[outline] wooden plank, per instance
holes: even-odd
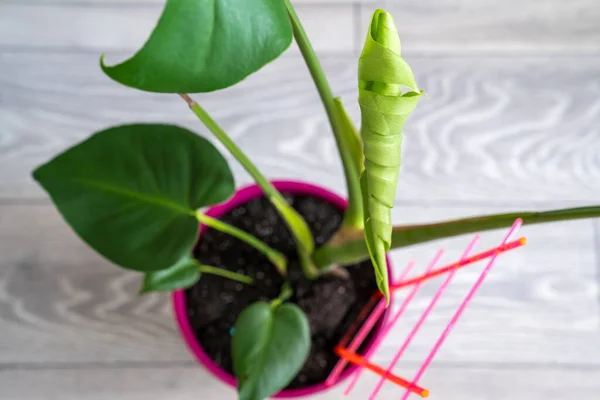
[[[234,390],[215,380],[202,369],[197,367],[162,368],[158,367],[142,368],[125,368],[103,369],[78,368],[54,370],[0,370],[0,385],[4,400],[105,400],[113,397],[122,400],[169,399],[178,400],[206,399],[215,400],[230,400],[236,397]],[[522,369],[498,370],[486,368],[433,368],[429,370],[422,381],[431,391],[431,398],[450,400],[462,400],[466,397],[473,400],[503,400],[514,399],[543,400],[558,399],[569,396],[594,399],[600,389],[599,370],[549,369]],[[355,399],[366,398],[377,381],[374,376],[367,372],[349,398]],[[378,398],[400,398],[403,393],[401,389],[391,384],[385,384]],[[341,398],[343,387],[310,397],[315,400],[332,400]]]
[[[533,1],[524,2],[517,0],[498,1],[494,0],[431,0],[426,2],[410,0],[387,0],[383,6],[394,15],[403,41],[403,50],[408,53],[415,52],[431,54],[449,53],[456,54],[494,54],[505,53],[528,54],[562,53],[566,54],[581,53],[590,53],[597,54],[600,50],[600,30],[597,25],[600,18],[600,3],[595,0],[578,0],[566,2],[561,0]],[[361,44],[373,11],[372,5],[363,5],[358,36]]]
[[[399,186],[399,202],[435,204],[468,203],[537,205],[542,207],[595,203],[600,191],[600,144],[598,140],[600,121],[600,58],[486,58],[410,57],[410,61],[421,85],[431,97],[423,99],[406,126],[403,165]],[[47,54],[11,53],[0,54],[0,112],[3,128],[0,132],[0,198],[37,198],[45,196],[28,176],[33,168],[93,132],[112,125],[137,121],[177,123],[208,134],[176,96],[148,94],[122,87],[104,76],[97,66],[99,52]],[[344,189],[340,162],[325,114],[305,66],[299,57],[289,55],[281,58],[233,88],[197,97],[256,163],[272,178],[297,178],[326,183],[340,192]],[[341,95],[355,121],[359,120],[355,86],[356,60],[349,56],[323,56],[323,63],[336,93]],[[233,160],[232,166],[239,182],[249,182],[248,177]]]
[[[151,360],[155,361],[190,358],[176,331],[167,294],[135,298],[140,280],[140,274],[122,271],[112,266],[80,241],[64,223],[59,215],[48,206],[2,208],[0,212],[2,267],[0,271],[0,308],[2,332],[0,336],[0,350],[2,362],[79,361]],[[27,221],[37,228],[31,230],[24,227]],[[25,218],[21,223],[18,217]]]
[[[148,37],[161,12],[164,2],[144,2],[126,5],[120,4],[61,2],[53,4],[48,2],[4,3],[0,4],[0,47],[42,49],[46,51],[54,49],[84,49],[105,52],[124,49],[133,51],[141,47]],[[297,5],[297,11],[314,43],[316,49],[322,51],[350,51],[354,49],[355,9],[353,4],[343,3],[314,5],[302,3]],[[291,51],[297,52],[294,45]]]
[[[164,4],[166,0],[3,0],[4,3],[33,4],[54,5],[67,4],[86,5],[107,4],[113,6],[126,6],[144,4]],[[359,4],[363,3],[367,4],[372,3],[380,6],[384,4],[387,0],[293,0],[294,6],[307,4],[319,6],[321,5],[340,4]]]
[[[0,324],[0,365],[55,363],[168,362],[192,360],[175,329],[168,295],[135,296],[141,278],[137,273],[121,271],[87,248],[66,225],[50,204],[5,206],[0,207]],[[440,362],[509,364],[537,363],[600,365],[600,315],[597,304],[592,229],[590,220],[524,228],[522,233],[530,238],[528,246],[502,258],[437,358]],[[475,266],[461,272],[405,356],[409,363],[422,360],[483,266]],[[403,207],[395,211],[394,221],[407,223],[502,211],[494,208]],[[467,244],[465,237],[393,252],[393,260],[398,269],[411,258],[417,260],[416,273],[422,270],[433,253],[442,245],[447,249],[446,261],[453,261]],[[440,284],[439,280],[426,284],[405,318],[392,332],[376,358],[381,361],[390,360],[393,351],[400,346],[409,326]],[[499,243],[502,231],[486,235],[479,250]],[[398,307],[400,296],[394,301]]]

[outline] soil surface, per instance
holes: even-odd
[[[338,360],[333,350],[377,288],[371,262],[367,261],[347,267],[350,279],[326,276],[312,282],[304,277],[297,256],[293,239],[284,223],[268,201],[261,197],[234,209],[223,216],[221,220],[251,233],[283,253],[288,258],[288,278],[295,292],[290,301],[298,305],[307,315],[311,329],[312,341],[310,354],[304,366],[287,388],[300,388],[324,382]],[[186,298],[188,318],[199,342],[209,356],[225,370],[233,374],[230,331],[241,311],[250,304],[259,301],[269,301],[278,296],[284,280],[268,259],[248,245],[226,234],[210,229],[203,233],[195,254],[202,263],[241,273],[254,278],[256,284],[252,286],[205,273],[196,285],[186,290]],[[336,231],[342,220],[342,211],[323,200],[308,196],[294,196],[284,193],[289,202],[306,220],[314,236],[317,246],[323,245]]]

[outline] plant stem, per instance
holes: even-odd
[[[229,271],[224,269],[197,263],[198,269],[201,273],[216,275],[246,284],[250,285],[254,285],[254,280],[250,277],[237,273]]]
[[[279,296],[271,302],[271,309],[273,310],[277,308],[284,302],[290,298],[293,294],[293,291],[289,283],[290,282],[285,282],[282,287],[282,290]]]
[[[344,127],[344,132],[346,132],[348,145],[352,154],[353,159],[359,174],[364,170],[364,160],[362,139],[358,130],[353,123],[344,106],[340,98],[334,98],[334,103],[341,117]]]
[[[314,265],[312,259],[312,254],[314,250],[314,241],[311,232],[303,218],[288,204],[283,196],[268,180],[248,158],[226,133],[210,116],[202,107],[188,95],[182,93],[180,95],[186,102],[192,111],[240,163],[253,178],[258,185],[263,191],[265,195],[279,212],[289,228],[296,241],[300,262],[306,276],[311,279],[315,278],[320,274]]]
[[[399,248],[425,242],[472,233],[510,227],[517,218],[522,218],[524,224],[535,224],[570,220],[600,217],[600,206],[592,206],[541,212],[519,212],[475,217],[422,225],[402,226],[393,227],[392,238],[392,248]],[[331,245],[322,246],[315,254],[315,263],[318,268],[322,269],[332,265],[348,265],[368,259],[369,255],[362,231],[345,237],[343,241],[338,241],[335,246]]]
[[[211,228],[235,237],[253,247],[267,257],[276,267],[281,274],[281,275],[285,276],[287,271],[287,261],[284,255],[278,251],[272,248],[262,241],[254,236],[240,229],[197,211],[195,215],[199,222]]]
[[[294,36],[306,63],[323,103],[332,128],[342,162],[347,185],[349,204],[344,216],[343,226],[355,228],[363,228],[362,196],[359,179],[360,168],[353,155],[350,135],[355,135],[352,129],[347,129],[341,114],[336,106],[333,94],[322,67],[290,0],[285,0],[286,5],[293,29]]]
[[[186,102],[194,113],[229,151],[240,163],[253,178],[265,193],[265,195],[283,198],[277,190],[272,185],[268,180],[248,158],[226,133],[199,104],[186,94],[179,94]]]

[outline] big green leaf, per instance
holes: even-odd
[[[235,325],[235,332],[232,339],[232,350],[234,369],[238,381],[239,400],[264,400],[287,386],[300,370],[304,363],[310,350],[310,331],[307,319],[301,309],[295,305],[288,303],[272,309],[271,305],[263,302],[259,302],[251,305],[241,313]]]
[[[193,286],[200,278],[201,274],[198,262],[190,255],[186,255],[184,258],[169,268],[157,271],[150,271],[145,273],[144,279],[139,294],[155,291],[159,292],[187,288]]]
[[[224,201],[234,192],[234,181],[227,162],[210,142],[183,128],[169,125],[142,124],[115,127],[97,133],[34,171],[34,177],[46,190],[65,219],[84,241],[109,260],[125,268],[143,271],[161,270],[172,266],[189,254],[196,241],[198,225],[195,215],[195,209]]]
[[[292,39],[292,29],[283,0],[167,0],[163,13],[147,42],[133,57],[116,66],[106,66],[101,59],[101,67],[109,77],[125,85],[149,92],[180,93],[208,92],[228,87],[240,81],[277,57],[287,49]]]

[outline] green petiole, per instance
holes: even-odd
[[[311,232],[303,218],[288,204],[282,195],[248,158],[227,134],[197,102],[192,99],[186,94],[180,94],[192,111],[240,163],[253,178],[258,185],[263,191],[265,195],[279,212],[289,228],[297,243],[298,253],[302,267],[306,276],[311,279],[318,277],[319,272],[314,265],[312,259],[312,254],[314,250],[314,240]]]
[[[362,195],[359,180],[361,159],[357,160],[354,150],[355,132],[351,122],[344,113],[339,98],[337,105],[330,86],[316,54],[290,0],[285,0],[285,2],[292,25],[295,39],[306,63],[320,96],[332,128],[342,162],[348,191],[348,207],[344,216],[343,227],[354,228],[362,228],[363,222]]]
[[[195,263],[199,271],[202,273],[210,274],[219,276],[236,281],[246,284],[251,285],[255,284],[252,278],[242,274],[237,273],[220,268],[215,267],[202,264],[196,261]]]
[[[393,226],[391,249],[399,248],[435,240],[473,233],[510,227],[517,218],[522,218],[524,225],[600,217],[600,206],[590,206],[577,208],[563,209],[541,212],[520,212],[482,216],[453,220],[437,223],[407,226]],[[329,244],[320,248],[315,254],[315,264],[320,268],[325,268],[331,265],[350,265],[368,259],[369,253],[361,230],[351,235],[346,236],[343,241],[339,241],[335,246]]]
[[[285,276],[287,272],[287,261],[284,255],[278,251],[272,248],[265,243],[254,236],[240,229],[197,211],[195,215],[199,222],[210,228],[226,233],[237,238],[251,246],[263,254],[274,264],[281,274]]]
[[[347,139],[348,145],[352,154],[352,158],[355,164],[359,174],[364,170],[364,164],[363,145],[359,130],[355,126],[347,112],[340,98],[336,97],[334,100],[335,105],[341,117]]]
[[[273,311],[286,301],[293,295],[293,291],[289,283],[290,282],[285,282],[282,287],[282,289],[280,295],[275,299],[271,302],[270,306]]]

